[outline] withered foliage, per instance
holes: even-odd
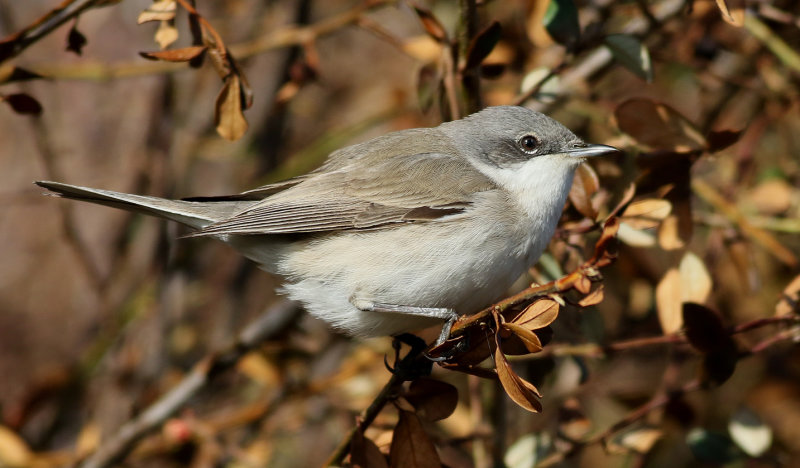
[[[264,466],[451,467],[614,466],[786,465],[800,457],[800,371],[797,342],[800,336],[800,81],[800,14],[794,2],[651,0],[611,3],[568,0],[463,1],[157,0],[139,5],[114,0],[41,0],[0,6],[0,180],[6,182],[0,293],[0,466]],[[617,146],[625,153],[579,167],[557,232],[543,258],[497,303],[456,323],[445,343],[432,349],[418,339],[361,341],[341,337],[274,296],[275,281],[223,247],[208,242],[179,240],[182,231],[131,215],[43,199],[29,181],[44,178],[169,197],[227,193],[294,176],[317,167],[331,151],[373,135],[462,117],[487,105],[521,104],[552,115],[590,142]],[[429,342],[438,329],[421,332]]]

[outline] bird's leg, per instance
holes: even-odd
[[[363,311],[405,314],[417,316],[444,320],[445,323],[439,336],[434,344],[437,346],[445,341],[449,335],[452,326],[458,318],[458,314],[453,309],[445,308],[433,308],[377,303],[358,299],[354,299],[350,301],[359,309]]]
[[[458,318],[458,314],[453,309],[445,308],[433,308],[377,303],[369,301],[357,299],[352,299],[351,302],[359,309],[363,311],[405,314],[440,319],[445,321],[439,336],[433,345],[434,347],[440,345],[446,341],[453,325]],[[438,361],[447,359],[447,356],[440,358],[430,358],[431,360]]]

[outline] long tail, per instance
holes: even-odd
[[[171,200],[157,197],[137,195],[77,186],[57,182],[45,181],[35,181],[37,185],[47,189],[61,197],[89,202],[113,207],[129,211],[138,212],[179,222],[198,229],[216,222],[222,221],[245,209],[255,201],[193,201]]]

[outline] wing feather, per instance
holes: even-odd
[[[327,231],[385,228],[411,222],[430,222],[461,213],[471,205],[474,195],[479,192],[498,189],[494,183],[457,154],[448,141],[442,136],[432,142],[421,139],[419,129],[393,133],[364,144],[348,147],[332,155],[328,162],[319,169],[289,183],[280,183],[245,193],[250,197],[255,193],[271,193],[267,197],[228,219],[217,222],[197,231],[194,235],[313,233]],[[437,133],[425,133],[429,137]]]

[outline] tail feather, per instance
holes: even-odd
[[[204,202],[172,200],[156,197],[130,194],[78,186],[49,181],[36,181],[35,183],[61,197],[105,205],[129,211],[147,214],[175,221],[199,229],[213,223],[222,221],[247,208],[254,201],[224,201]]]

